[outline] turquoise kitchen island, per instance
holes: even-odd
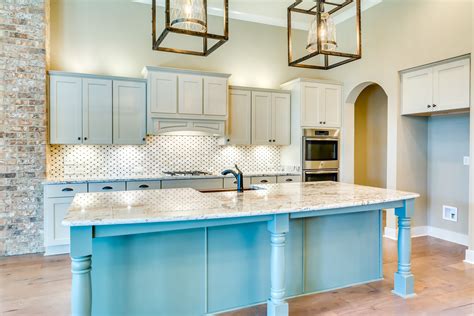
[[[288,315],[287,298],[370,282],[382,279],[382,209],[394,208],[399,222],[398,255],[398,269],[394,278],[394,293],[403,297],[414,296],[414,280],[410,266],[410,220],[414,211],[414,200],[419,194],[332,182],[315,182],[262,185],[241,193],[229,191],[203,193],[192,189],[175,189],[77,194],[63,222],[71,228],[72,292],[72,315],[201,315],[212,314],[267,302],[267,315]]]

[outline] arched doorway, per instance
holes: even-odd
[[[354,104],[354,183],[364,185],[387,188],[387,109],[388,97],[384,90],[377,84],[371,84],[363,89],[358,96]]]

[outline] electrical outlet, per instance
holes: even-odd
[[[470,164],[470,157],[468,156],[464,156],[463,158],[463,162],[465,166],[469,166]]]
[[[458,209],[456,207],[443,205],[443,219],[451,221],[457,222],[457,213]]]

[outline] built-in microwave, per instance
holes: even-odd
[[[302,149],[302,169],[305,170],[334,169],[339,169],[339,145],[340,129],[304,129]]]
[[[337,169],[335,170],[325,170],[319,169],[321,170],[304,170],[303,173],[303,181],[306,182],[330,181],[335,181],[335,182],[339,181],[339,173]]]

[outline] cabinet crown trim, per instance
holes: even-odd
[[[208,76],[217,77],[228,78],[232,75],[230,74],[214,72],[211,72],[195,70],[166,67],[165,67],[145,66],[142,71],[142,75],[147,78],[148,73],[151,72],[164,72],[182,74],[190,74],[202,76]]]
[[[234,86],[230,85],[229,88],[231,90],[235,90],[254,91],[264,92],[277,93],[282,93],[291,94],[291,91],[279,89],[260,88],[251,87],[241,86]]]
[[[433,62],[431,63],[420,65],[409,68],[404,69],[399,71],[400,75],[401,74],[409,73],[415,71],[429,68],[440,65],[446,64],[452,62],[461,60],[470,59],[471,55],[472,54],[465,54],[460,56],[459,56],[442,60]]]
[[[305,78],[297,78],[290,81],[284,83],[279,86],[283,89],[289,89],[292,85],[300,83],[306,83],[304,82],[315,83],[323,84],[338,85],[343,86],[343,82],[338,81],[334,80],[321,79]]]
[[[106,75],[90,74],[82,73],[70,72],[62,71],[58,71],[50,70],[52,71],[48,71],[48,75],[51,76],[60,76],[77,77],[82,78],[103,79],[116,80],[131,81],[142,82],[146,83],[146,79],[141,78],[129,77],[116,76]]]

